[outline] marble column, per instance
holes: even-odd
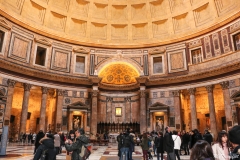
[[[83,127],[86,132],[87,128],[87,111],[85,112],[83,112],[83,118],[84,116],[83,121],[84,119]]]
[[[125,100],[125,105],[126,111],[125,122],[129,123],[132,122],[131,119],[131,107],[130,100],[131,102],[131,97],[126,97]]]
[[[23,84],[24,88],[24,92],[22,105],[22,109],[20,121],[20,133],[25,133],[26,131],[26,125],[28,113],[28,106],[30,94],[30,90],[32,86],[33,85],[25,83]]]
[[[91,116],[90,126],[91,128],[91,133],[94,135],[96,135],[97,131],[97,123],[98,119],[97,115],[98,111],[97,110],[98,94],[98,90],[93,90],[92,93],[92,101]]]
[[[231,102],[229,88],[229,82],[227,81],[223,81],[225,82],[221,82],[220,84],[222,88],[223,92],[224,103],[225,113],[227,125],[227,129],[228,131],[230,126],[231,128],[233,124],[233,120],[232,116],[233,118],[232,111]]]
[[[47,128],[45,123],[46,111],[47,98],[48,88],[46,87],[42,87],[42,97],[41,102],[40,115],[39,128],[41,131],[42,129],[45,134],[46,128]]]
[[[197,122],[197,118],[196,103],[195,95],[196,91],[196,88],[192,88],[188,89],[190,96],[190,100],[191,116],[191,130],[199,128],[198,127]]]
[[[72,118],[70,108],[67,108],[67,114],[68,124],[67,122],[68,126],[67,128],[69,132],[71,129],[72,131]]]
[[[63,105],[64,91],[59,89],[57,89],[57,101],[56,110],[55,125],[55,131],[61,131],[62,123],[62,114],[63,110],[62,112]]]
[[[147,129],[147,121],[146,106],[146,93],[145,88],[144,90],[140,90],[140,133],[143,133],[144,130],[146,133]]]
[[[182,124],[181,109],[180,99],[179,92],[181,91],[175,90],[177,91],[172,91],[172,94],[174,98],[174,105],[175,121],[176,129],[181,131],[182,129],[182,125],[180,124]]]
[[[112,102],[113,98],[111,97],[107,97],[106,100],[107,100],[106,105],[107,109],[106,110],[107,114],[106,112],[106,122],[112,122]]]
[[[16,82],[13,80],[8,79],[7,83],[8,85],[7,98],[5,110],[4,119],[4,121],[7,122],[3,124],[7,125],[10,125],[10,120],[11,114],[12,104],[14,91],[14,87]]]
[[[210,128],[211,132],[213,135],[213,136],[215,140],[217,136],[217,123],[216,118],[215,107],[214,103],[213,90],[214,86],[213,85],[210,85],[206,86],[206,89],[208,93],[208,101],[209,105],[210,121]]]

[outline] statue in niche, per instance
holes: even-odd
[[[162,117],[156,117],[157,121],[156,122],[156,131],[163,131],[164,127],[164,123],[163,122]]]
[[[79,116],[74,116],[73,119],[73,129],[77,129],[80,128],[80,120]]]

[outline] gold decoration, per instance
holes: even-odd
[[[112,63],[102,68],[99,73],[99,77],[103,78],[102,79],[102,83],[113,84],[117,85],[128,84],[136,83],[136,77],[139,77],[139,74],[137,70],[130,64],[123,62],[119,62],[115,63]]]

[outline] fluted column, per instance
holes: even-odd
[[[97,131],[97,123],[98,119],[97,114],[98,113],[97,110],[98,94],[98,90],[93,90],[92,95],[92,102],[91,115],[91,119],[90,123],[91,123],[90,125],[91,129],[91,133],[95,135],[96,135]]]
[[[222,88],[223,92],[224,103],[225,113],[227,125],[227,130],[228,130],[230,126],[231,128],[233,124],[232,113],[232,109],[230,99],[231,101],[229,91],[229,82],[227,81],[223,81],[225,82],[221,82],[220,84]]]
[[[8,85],[7,98],[5,110],[4,121],[8,123],[4,123],[5,125],[9,125],[10,124],[10,120],[12,105],[14,91],[14,87],[16,82],[13,80],[8,79],[7,83]]]
[[[20,123],[20,133],[25,133],[26,131],[26,126],[28,111],[28,107],[30,92],[30,90],[32,86],[33,85],[25,83],[23,84],[24,88],[24,92],[22,105],[22,109]]]
[[[195,95],[196,91],[196,88],[192,88],[188,89],[190,96],[190,100],[191,116],[191,127],[192,131],[193,129],[197,129],[198,128],[197,123],[197,118],[196,103]]]
[[[174,106],[175,110],[174,108],[175,118],[175,122],[176,128],[177,130],[181,130],[182,128],[182,124],[181,126],[182,121],[181,112],[181,107],[179,93],[181,91],[175,90],[177,91],[172,91],[172,92],[174,99]]]
[[[111,122],[112,124],[112,102],[113,98],[111,97],[107,97],[106,100],[107,100],[106,104],[107,108],[106,110],[107,110],[106,118],[106,122]]]
[[[46,115],[46,111],[47,97],[48,89],[49,88],[45,87],[40,88],[42,89],[42,96],[41,103],[40,114],[39,129],[44,131],[45,133],[47,126],[46,128],[45,119]]]
[[[55,125],[55,129],[56,131],[60,131],[62,126],[62,113],[63,103],[63,99],[64,95],[63,97],[64,92],[63,90],[57,89],[57,99],[56,114]]]
[[[145,88],[144,90],[140,90],[140,133],[143,133],[144,130],[146,133],[147,129],[147,122],[146,107],[146,93]]]
[[[216,118],[215,107],[214,103],[213,90],[214,86],[213,85],[210,85],[206,86],[206,87],[208,94],[209,111],[210,113],[210,129],[213,135],[214,135],[214,139],[216,139],[217,135],[217,123]]]

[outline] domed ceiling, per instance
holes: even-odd
[[[4,16],[21,25],[34,31],[49,37],[77,44],[91,46],[115,48],[130,48],[154,46],[171,43],[200,35],[216,28],[216,24],[221,25],[228,23],[231,19],[239,13],[240,0],[57,0],[0,0],[0,13]]]
[[[103,78],[102,79],[102,83],[117,85],[123,85],[136,83],[136,77],[139,77],[139,73],[138,72],[134,67],[127,63],[122,62],[113,62],[115,63],[111,63],[102,68],[99,73],[99,77]]]

